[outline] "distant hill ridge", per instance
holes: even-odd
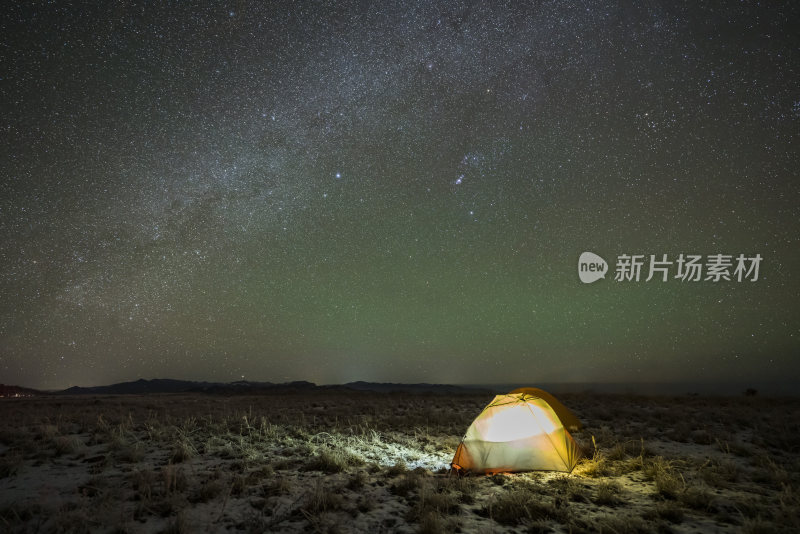
[[[455,385],[422,383],[406,384],[357,381],[339,385],[319,385],[305,381],[278,383],[241,380],[227,383],[170,379],[139,379],[134,381],[101,386],[87,387],[74,386],[62,391],[44,391],[18,386],[0,384],[0,398],[8,398],[55,395],[136,395],[177,393],[240,394],[277,394],[297,392],[339,392],[343,394],[357,394],[361,392],[378,392],[382,393],[399,392],[417,394],[446,394],[450,395],[494,393],[503,393],[528,384],[475,384]],[[537,383],[536,386],[555,394],[572,393],[607,394],[640,394],[652,396],[667,395],[711,395],[736,396],[756,393],[760,396],[800,396],[800,390],[796,381],[768,383],[615,383]]]
[[[319,385],[305,381],[296,381],[284,383],[237,381],[228,383],[169,379],[140,379],[133,381],[101,386],[86,387],[74,386],[62,391],[46,392],[12,386],[0,386],[0,391],[8,391],[4,396],[12,396],[18,392],[20,396],[45,395],[133,395],[183,393],[235,394],[240,393],[286,393],[300,391],[380,392],[384,393],[395,392],[418,393],[460,394],[481,392],[486,390],[473,387],[423,383],[411,384],[389,383],[374,383],[361,381],[338,385]]]

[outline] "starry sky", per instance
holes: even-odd
[[[800,118],[800,5],[796,2],[472,2],[427,0],[416,2],[18,2],[6,7],[0,25],[2,129],[0,171],[0,382],[45,388],[103,384],[140,378],[342,382],[358,380],[444,383],[773,380],[800,374],[800,194],[798,142]],[[721,254],[763,256],[757,281],[614,281],[614,262],[619,255]],[[608,260],[610,275],[592,284],[580,283],[577,260],[587,250]]]

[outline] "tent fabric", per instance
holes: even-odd
[[[571,431],[576,431],[582,428],[583,426],[580,420],[565,406],[552,395],[542,389],[530,387],[521,387],[510,392],[511,394],[522,393],[544,399],[556,413],[561,421],[564,427]]]
[[[451,464],[454,469],[463,472],[492,474],[502,472],[545,470],[571,472],[580,457],[579,447],[561,422],[558,416],[544,399],[522,393],[496,395],[469,427],[458,448]]]

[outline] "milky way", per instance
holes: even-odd
[[[394,4],[370,2],[80,5],[23,3],[8,8],[1,21],[3,130],[0,189],[0,382],[46,387],[101,384],[145,376],[211,380],[420,381],[452,383],[775,379],[800,373],[800,267],[798,157],[800,8],[797,3],[613,3],[431,2]],[[612,275],[589,286],[577,278],[577,259],[590,250],[612,263],[620,254],[760,254],[763,258],[758,281],[614,281]]]

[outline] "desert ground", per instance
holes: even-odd
[[[317,391],[278,394],[225,396],[201,394],[3,399],[0,405],[0,531],[5,532],[541,532],[787,532],[800,530],[800,400],[760,397],[653,397],[582,393],[557,396],[584,421],[585,429],[573,434],[586,455],[571,474],[539,472],[486,476],[454,476],[448,465],[468,424],[492,398],[491,394],[440,395],[428,394]]]

